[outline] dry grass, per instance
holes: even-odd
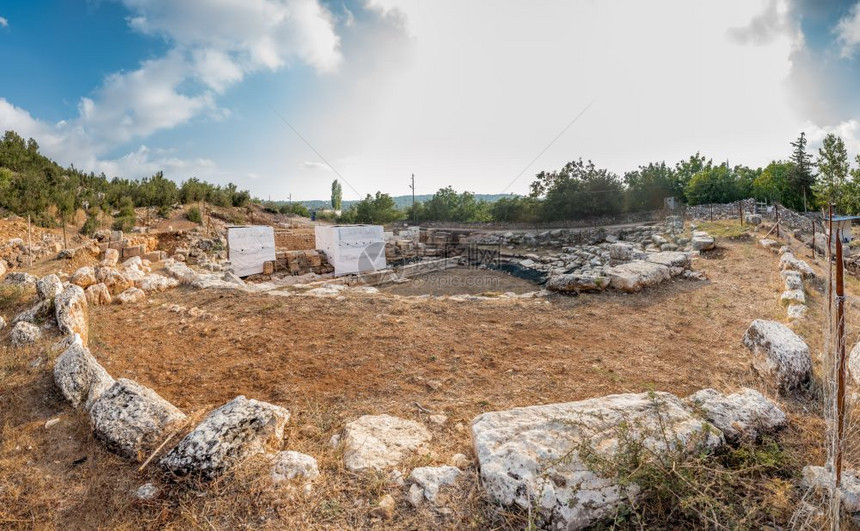
[[[747,240],[721,242],[722,251],[695,260],[694,267],[709,274],[708,282],[676,281],[637,295],[607,294],[537,301],[459,302],[388,297],[349,296],[345,300],[254,296],[227,292],[178,290],[155,296],[146,305],[91,308],[93,353],[114,377],[129,377],[151,387],[185,411],[198,415],[241,394],[286,406],[293,412],[283,447],[315,455],[322,473],[310,496],[273,487],[258,461],[247,462],[219,481],[204,486],[162,478],[154,464],[139,474],[135,465],[108,453],[91,437],[87,417],[71,410],[57,393],[50,376],[50,360],[31,368],[33,352],[2,350],[0,398],[0,527],[91,529],[95,528],[432,529],[519,529],[529,524],[525,512],[503,510],[483,500],[474,462],[449,493],[449,515],[410,508],[403,488],[389,475],[350,474],[329,439],[350,420],[367,413],[387,413],[424,422],[434,435],[432,456],[414,459],[402,467],[445,463],[454,452],[473,457],[467,424],[480,412],[533,404],[570,401],[613,393],[664,390],[684,396],[706,386],[729,390],[745,385],[769,391],[749,369],[749,357],[739,340],[753,318],[785,319],[777,302],[782,285],[775,256]],[[786,403],[792,423],[779,440],[795,471],[807,463],[820,463],[822,425],[810,397]],[[761,500],[781,515],[795,500],[781,476],[767,480]],[[799,329],[816,349],[820,295],[811,294],[810,319]],[[374,519],[371,509],[386,492],[398,502],[392,521]],[[148,480],[160,486],[163,494],[151,502],[137,502],[130,492]],[[168,311],[166,303],[203,308],[209,315],[198,319]],[[431,424],[421,407],[450,417],[443,427]],[[45,430],[45,421],[58,416],[61,422]]]

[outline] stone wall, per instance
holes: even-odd
[[[313,229],[275,229],[275,244],[277,249],[292,250],[313,250],[316,248],[315,235]]]
[[[744,213],[750,213],[754,211],[755,207],[755,199],[746,199],[744,200],[723,204],[704,204],[687,207],[686,212],[687,218],[693,220],[703,220],[707,221],[712,220],[738,219],[740,214],[739,205]]]

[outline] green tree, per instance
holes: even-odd
[[[792,196],[802,199],[803,203],[802,206],[803,210],[807,210],[807,201],[813,200],[813,192],[812,187],[815,181],[812,168],[812,157],[806,150],[807,141],[805,137],[805,133],[801,132],[797,140],[791,143],[793,150],[790,160],[794,165],[791,173],[789,177],[789,181],[793,192]],[[799,204],[795,206],[786,205],[797,210],[801,209]]]
[[[712,203],[728,203],[744,198],[744,187],[735,172],[728,168],[726,164],[718,166],[707,166],[692,177],[687,186],[685,192],[688,202],[692,205]]]
[[[684,187],[678,178],[678,173],[664,162],[650,163],[646,166],[641,166],[636,170],[625,174],[623,179],[627,188],[626,193],[625,210],[635,212],[661,209],[664,205],[664,197],[675,197],[680,200],[684,200]]]
[[[351,205],[349,209],[342,214],[341,221],[348,223],[384,224],[403,219],[404,214],[396,208],[396,204],[391,196],[377,191],[375,196],[368,195],[360,201]]]
[[[417,219],[433,221],[447,221],[470,222],[486,221],[490,219],[489,209],[485,201],[478,201],[473,193],[469,192],[457,193],[452,187],[448,186],[437,191],[429,200],[422,204],[420,212],[416,212]]]
[[[342,186],[336,178],[332,183],[331,190],[331,203],[333,210],[337,211],[341,210],[342,202]]]
[[[540,200],[536,198],[530,197],[512,196],[514,197],[503,197],[489,205],[491,220],[503,222],[534,222],[540,220],[542,204]]]
[[[687,188],[694,175],[704,170],[709,169],[713,166],[712,160],[707,158],[698,152],[687,159],[678,162],[675,166],[675,173],[679,188],[686,194]],[[689,197],[685,196],[686,202],[690,202]]]
[[[817,200],[824,205],[831,203],[836,205],[837,210],[843,211],[846,206],[844,203],[849,166],[848,155],[843,140],[835,134],[831,133],[826,136],[820,149],[816,163],[819,173],[818,179],[814,186],[814,190]]]
[[[597,169],[590,159],[587,164],[580,159],[568,163],[558,172],[542,172],[537,175],[535,180],[531,185],[531,196],[535,198],[544,197],[542,212],[543,219],[551,221],[555,220],[578,219],[590,217],[615,214],[622,211],[624,199],[624,187],[618,176],[605,169]]]
[[[792,185],[792,173],[795,170],[793,162],[774,161],[769,164],[753,182],[752,189],[752,196],[756,199],[762,201],[777,202],[791,208],[797,208],[797,192]],[[800,199],[802,208],[802,196]]]

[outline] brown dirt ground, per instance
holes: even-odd
[[[500,271],[481,269],[471,269],[463,267],[428,274],[413,278],[401,283],[390,284],[381,288],[386,293],[397,295],[423,295],[427,294],[436,296],[466,294],[472,295],[489,294],[500,294],[510,292],[520,294],[539,290],[540,286],[528,281]]]
[[[473,458],[468,431],[469,421],[482,412],[536,404],[578,400],[612,393],[663,390],[684,396],[704,387],[731,389],[745,384],[768,391],[749,369],[749,355],[739,341],[753,318],[785,319],[777,300],[782,288],[775,256],[749,241],[723,241],[720,252],[694,260],[694,268],[708,273],[709,282],[674,281],[635,295],[611,293],[537,300],[462,302],[351,294],[343,300],[241,294],[236,292],[177,290],[157,295],[144,305],[91,308],[91,350],[113,376],[131,378],[144,384],[196,418],[240,394],[282,405],[293,413],[284,447],[306,452],[319,459],[323,477],[309,498],[276,495],[255,475],[237,471],[236,476],[205,489],[165,483],[152,465],[144,471],[104,450],[91,436],[86,416],[71,410],[54,389],[49,369],[52,363],[33,351],[0,350],[0,527],[43,528],[403,528],[523,528],[526,515],[494,508],[481,499],[474,464],[453,491],[450,516],[409,509],[403,489],[382,478],[349,474],[328,441],[347,422],[363,414],[384,413],[427,422],[427,409],[450,417],[443,427],[428,425],[434,435],[433,454],[408,464],[444,464],[455,451]],[[805,463],[822,459],[814,449],[821,426],[801,404],[790,404],[792,424],[782,441],[804,450]],[[394,496],[399,507],[392,521],[383,522],[369,516],[371,506],[386,491]],[[148,503],[136,502],[128,492],[146,481],[155,481],[170,493]],[[821,312],[813,309],[802,331],[814,347]],[[201,318],[168,310],[168,303],[206,310]],[[7,316],[27,305],[6,299]],[[59,415],[60,423],[46,430],[44,422]]]

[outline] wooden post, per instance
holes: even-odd
[[[775,209],[776,231],[776,238],[780,238],[779,217],[779,207],[777,203],[774,204]]]
[[[814,261],[815,257],[815,221],[813,220],[811,224],[812,226],[812,258]]]
[[[837,434],[835,464],[836,477],[835,482],[837,489],[841,486],[842,462],[844,427],[845,405],[845,330],[844,315],[843,252],[841,237],[841,231],[837,230],[835,246],[836,250],[836,320],[836,350],[838,366],[837,397]]]
[[[738,204],[739,216],[740,225],[743,226],[744,224],[742,203],[739,200]]]

